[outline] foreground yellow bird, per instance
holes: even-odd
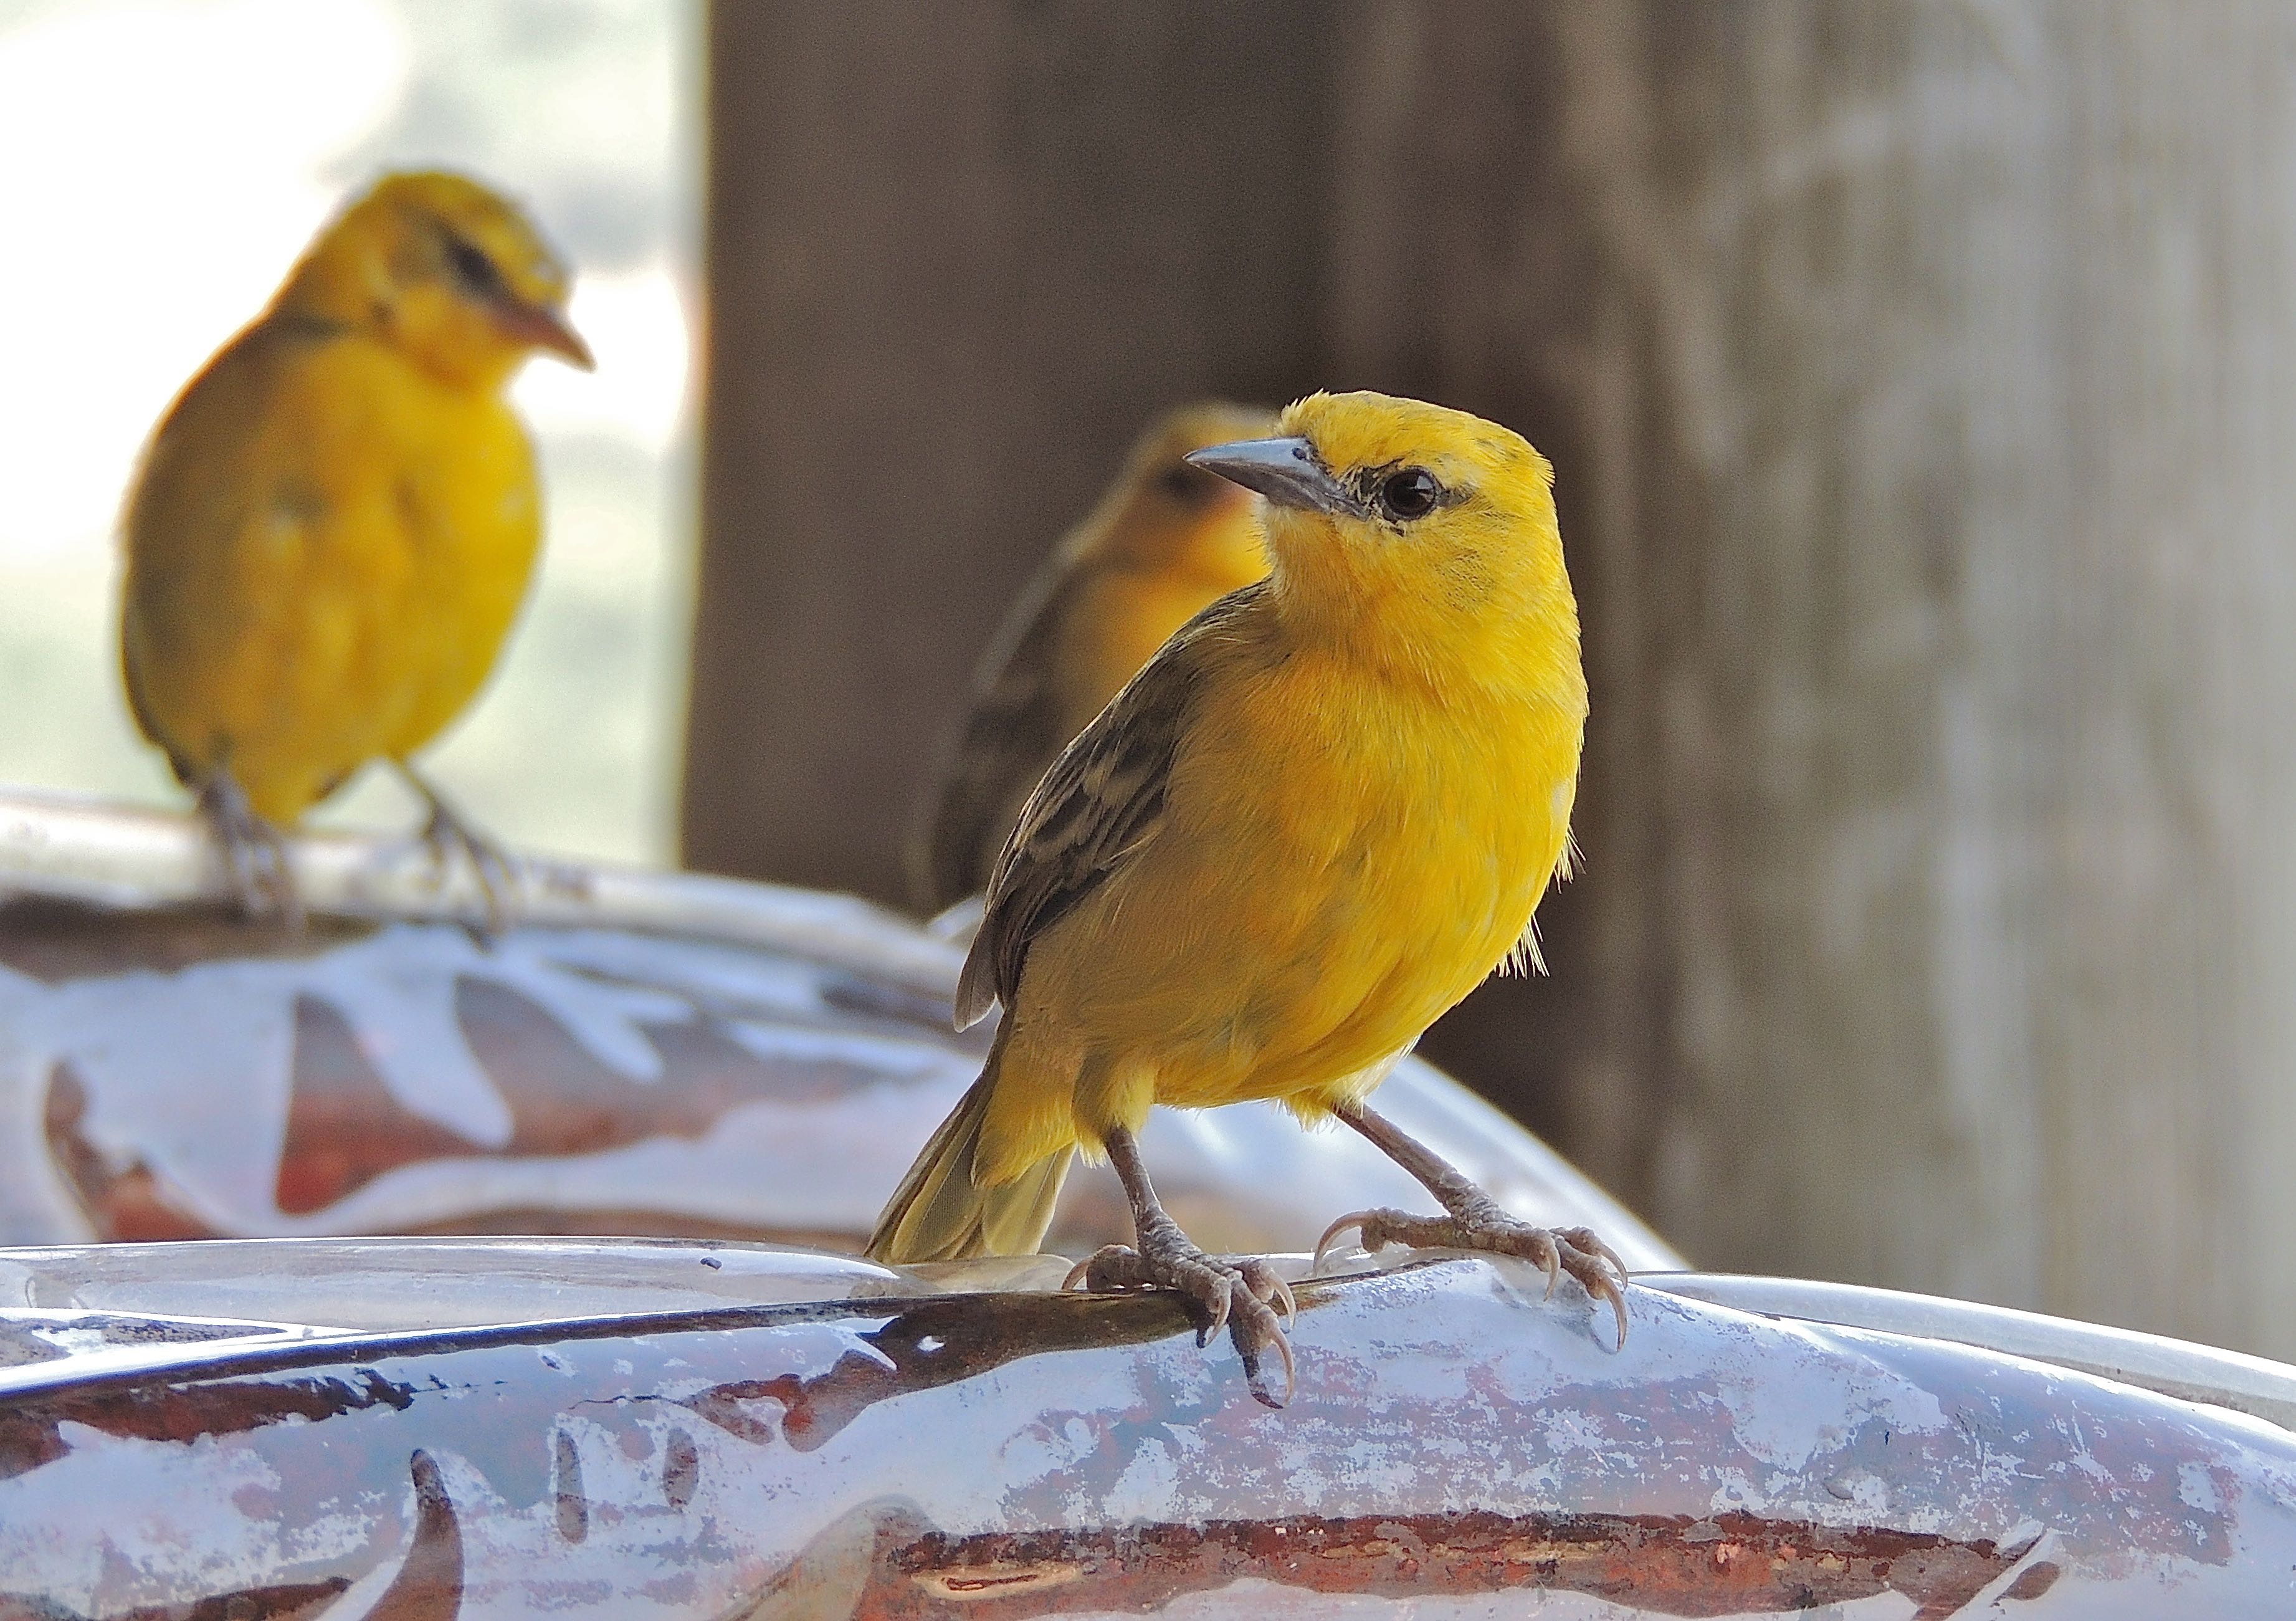
[[[441,858],[459,845],[496,904],[509,869],[412,768],[408,759],[463,710],[488,677],[528,588],[542,523],[533,449],[504,391],[529,353],[547,350],[586,369],[591,356],[565,317],[569,274],[526,217],[494,192],[459,175],[392,174],[355,202],[312,243],[267,309],[195,374],[157,425],[126,506],[121,650],[127,689],[136,722],[200,800],[243,905],[299,917],[281,831],[373,760],[393,763],[430,806],[426,835]]]
[[[919,908],[934,913],[985,888],[997,856],[1029,793],[1062,751],[1182,624],[1218,597],[1263,577],[1268,568],[1254,499],[1243,488],[1185,464],[1188,452],[1269,431],[1273,412],[1205,401],[1171,411],[1144,432],[1102,503],[1062,541],[1019,599],[982,659],[967,714],[910,849],[911,887]]]
[[[1309,1122],[1334,1117],[1366,1136],[1430,1189],[1446,1215],[1364,1211],[1335,1222],[1321,1249],[1354,1227],[1366,1250],[1397,1243],[1501,1250],[1571,1274],[1626,1322],[1623,1264],[1591,1232],[1530,1228],[1367,1107],[1365,1098],[1431,1023],[1503,963],[1536,961],[1532,909],[1565,865],[1587,705],[1575,603],[1564,567],[1547,463],[1516,433],[1473,416],[1416,401],[1358,393],[1308,397],[1282,415],[1277,437],[1207,448],[1188,459],[1263,495],[1271,577],[1218,600],[1179,632],[1067,749],[1035,791],[998,862],[956,998],[960,1027],[1002,1000],[1007,1011],[981,1076],[927,1146],[882,1214],[868,1253],[896,1263],[1031,1251],[1039,1246],[1073,1150],[1106,1153],[1128,1192],[1137,1246],[1103,1251],[1078,1270],[1089,1287],[1177,1288],[1233,1336],[1256,1396],[1282,1404],[1260,1377],[1264,1351],[1292,1361],[1274,1307],[1290,1294],[1264,1262],[1206,1256],[1159,1205],[1135,1140],[1152,1104],[1193,1107],[1275,1098]]]

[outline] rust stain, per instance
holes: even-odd
[[[350,1584],[348,1578],[336,1577],[316,1582],[282,1584],[243,1590],[180,1604],[139,1608],[109,1613],[104,1621],[316,1621]],[[0,1593],[0,1621],[93,1621],[90,1617],[41,1599]]]
[[[114,975],[137,969],[170,972],[213,960],[258,959],[308,959],[375,933],[380,926],[329,916],[310,917],[302,935],[290,935],[270,922],[250,922],[233,907],[202,902],[121,910],[82,905],[57,897],[26,896],[0,904],[0,965],[48,984]]]
[[[755,1101],[827,1102],[887,1077],[832,1058],[762,1060],[707,1017],[644,1025],[644,1035],[663,1059],[660,1078],[641,1083],[604,1065],[534,1000],[502,985],[464,976],[455,989],[457,1018],[473,1056],[496,1088],[512,1119],[511,1138],[498,1148],[479,1144],[408,1109],[395,1098],[361,1049],[341,1013],[308,995],[296,1001],[291,1096],[275,1197],[282,1212],[300,1216],[323,1210],[393,1169],[442,1158],[561,1157],[597,1153],[658,1138],[701,1139],[733,1111]]]
[[[721,1384],[680,1403],[705,1421],[746,1443],[763,1444],[778,1438],[800,1453],[818,1449],[879,1401],[958,1382],[1023,1357],[1059,1352],[1152,1343],[1190,1326],[1186,1309],[1175,1296],[1148,1293],[1123,1296],[1016,1293],[994,1296],[994,1308],[984,1311],[980,1296],[952,1296],[917,1303],[861,1338],[880,1355],[848,1352],[821,1375],[791,1374]],[[1318,1296],[1342,1281],[1301,1288],[1298,1300],[1303,1313],[1314,1309]],[[754,1403],[772,1403],[774,1411],[760,1413]]]
[[[586,1539],[589,1527],[589,1502],[584,1484],[579,1452],[572,1436],[560,1428],[553,1436],[553,1493],[555,1526],[562,1540],[578,1544]]]
[[[464,1585],[464,1558],[459,1522],[438,1465],[427,1452],[418,1449],[410,1455],[410,1471],[417,1502],[416,1525],[404,1564],[369,1613],[368,1621],[452,1621],[460,1614]]]
[[[295,999],[291,1068],[293,1090],[273,1197],[278,1210],[291,1215],[308,1214],[324,1208],[395,1167],[431,1159],[481,1156],[487,1151],[444,1125],[406,1108],[395,1098],[360,1048],[347,1020],[333,1007],[304,994]]]
[[[1177,1597],[1255,1577],[1324,1595],[1406,1598],[1520,1591],[1582,1592],[1652,1615],[1689,1617],[1792,1612],[1892,1592],[1911,1600],[1923,1621],[1956,1615],[2026,1551],[1882,1528],[1833,1530],[1734,1513],[1710,1518],[1460,1514],[1274,1519],[954,1537],[893,1518],[881,1528],[871,1578],[855,1615],[895,1620],[961,1615],[981,1621],[1046,1614],[1155,1610]],[[2034,1598],[2050,1584],[2034,1566],[2005,1598]]]
[[[670,1508],[682,1510],[691,1502],[699,1485],[700,1461],[698,1449],[691,1435],[682,1428],[669,1433],[664,1450],[662,1485],[665,1501]]]
[[[2062,1574],[2062,1568],[2051,1561],[2041,1559],[2020,1573],[2003,1595],[2005,1600],[2028,1600],[2038,1598],[2050,1590]]]
[[[294,1419],[315,1422],[351,1411],[383,1406],[402,1412],[413,1404],[414,1391],[363,1368],[348,1377],[228,1378],[186,1388],[161,1384],[65,1389],[17,1398],[0,1407],[0,1479],[9,1478],[66,1455],[71,1448],[61,1437],[62,1425],[70,1421],[120,1438],[184,1443],[209,1436],[234,1434]]]
[[[103,1241],[135,1242],[204,1238],[221,1236],[175,1204],[163,1181],[139,1157],[122,1166],[113,1164],[83,1132],[88,1101],[86,1088],[67,1061],[53,1066],[44,1106],[44,1130],[49,1155],[93,1231]]]

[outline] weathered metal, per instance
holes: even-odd
[[[785,1239],[856,1248],[914,1152],[977,1073],[988,1034],[947,1028],[961,948],[889,912],[848,899],[685,874],[545,868],[523,901],[522,925],[493,940],[474,934],[483,904],[467,883],[435,889],[424,858],[365,840],[320,836],[297,842],[298,874],[316,921],[301,941],[241,923],[211,902],[212,865],[195,824],[184,817],[19,797],[0,798],[0,1244],[425,1231],[654,1233]],[[1216,1248],[1292,1250],[1310,1246],[1328,1221],[1366,1202],[1424,1203],[1415,1185],[1351,1132],[1307,1133],[1275,1106],[1245,1106],[1192,1117],[1161,1111],[1143,1142],[1174,1214]],[[1382,1108],[1533,1221],[1592,1224],[1636,1267],[1680,1263],[1657,1237],[1532,1136],[1425,1065],[1407,1060],[1381,1091]],[[1103,1171],[1073,1174],[1050,1242],[1072,1254],[1129,1234],[1121,1193]]]
[[[1202,1349],[1172,1300],[1059,1296],[1057,1256],[892,1271],[841,1254],[733,1241],[776,1235],[845,1248],[979,1063],[980,1041],[946,1029],[958,950],[932,933],[851,901],[696,877],[586,869],[546,875],[507,934],[479,935],[477,898],[356,839],[304,840],[297,860],[318,923],[299,941],[240,925],[214,906],[197,831],[180,818],[0,799],[0,1621],[442,1621],[468,1617],[767,1618],[1141,1614],[1606,1617],[1823,1611],[1841,1617],[2284,1616],[2296,1596],[2296,1369],[2084,1325],[1826,1285],[1675,1275],[1636,1289],[1622,1352],[1578,1291],[1505,1263],[1430,1255],[1301,1286],[1294,1400],[1273,1414],[1250,1399],[1224,1339]],[[1247,1107],[1158,1120],[1146,1143],[1176,1213],[1216,1247],[1295,1249],[1340,1210],[1416,1193],[1366,1145]],[[1424,1066],[1406,1063],[1381,1094],[1387,1110],[1533,1219],[1594,1223],[1640,1269],[1673,1262],[1666,1246],[1536,1141]],[[1114,1188],[1079,1174],[1054,1232],[1071,1254],[1123,1230]],[[510,1229],[682,1233],[701,1238],[356,1237]]]
[[[2296,1563],[2296,1435],[2247,1416],[1974,1346],[1765,1317],[1638,1288],[1629,1344],[1611,1353],[1573,1284],[1549,1303],[1538,1273],[1484,1259],[1434,1258],[1300,1288],[1298,1393],[1281,1413],[1250,1400],[1224,1341],[1201,1351],[1172,1302],[1009,1292],[926,1295],[924,1281],[842,1256],[784,1256],[748,1247],[578,1241],[514,1245],[496,1259],[506,1276],[573,1279],[559,1298],[517,1297],[531,1321],[482,1324],[424,1296],[432,1268],[476,1272],[493,1241],[61,1249],[0,1263],[0,1617],[223,1617],[436,1621],[455,1617],[791,1617],[1081,1615],[1700,1617],[1823,1611],[1840,1617],[2285,1616]],[[123,1293],[165,1287],[175,1260],[196,1263],[174,1286],[207,1312],[121,1309]]]

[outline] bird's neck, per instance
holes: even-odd
[[[1566,577],[1524,570],[1496,578],[1464,565],[1448,573],[1384,569],[1374,560],[1316,558],[1315,568],[1286,567],[1279,556],[1270,588],[1271,609],[1283,622],[1288,640],[1357,666],[1378,679],[1422,687],[1439,702],[1475,690],[1584,714],[1587,702],[1577,610]]]
[[[458,310],[442,299],[410,299],[395,286],[372,254],[337,250],[323,241],[296,267],[266,313],[266,321],[332,327],[370,340],[400,356],[410,366],[453,391],[474,396],[498,394],[524,360],[524,349],[504,340],[478,313]]]

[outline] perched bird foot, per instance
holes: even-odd
[[[429,813],[419,836],[420,843],[430,852],[437,881],[442,887],[458,855],[467,862],[480,887],[486,911],[486,933],[499,935],[513,919],[513,903],[526,876],[521,862],[462,816],[426,779],[401,761],[398,769],[425,802]]]
[[[242,911],[251,920],[275,918],[286,933],[301,934],[307,917],[292,874],[287,839],[278,827],[257,812],[234,778],[226,771],[218,770],[209,776],[199,790],[198,806],[210,829],[223,860],[226,878]]]
[[[1225,1325],[1240,1356],[1251,1394],[1266,1406],[1279,1409],[1286,1405],[1296,1386],[1296,1370],[1286,1331],[1298,1312],[1290,1287],[1264,1259],[1212,1256],[1197,1247],[1169,1218],[1143,1227],[1140,1247],[1109,1245],[1074,1268],[1062,1287],[1072,1288],[1080,1280],[1094,1293],[1167,1288],[1183,1296],[1198,1311],[1198,1345],[1202,1346]],[[1263,1376],[1263,1356],[1271,1350],[1282,1362],[1286,1379],[1281,1397],[1274,1393]]]
[[[1576,1278],[1591,1297],[1606,1302],[1615,1313],[1619,1348],[1623,1346],[1628,1329],[1624,1291],[1629,1270],[1613,1250],[1587,1228],[1544,1229],[1516,1219],[1479,1193],[1450,1214],[1423,1217],[1391,1208],[1367,1209],[1342,1216],[1327,1229],[1316,1247],[1311,1271],[1320,1271],[1337,1238],[1352,1229],[1363,1251],[1374,1254],[1390,1246],[1478,1251],[1517,1257],[1544,1268],[1547,1276],[1546,1295],[1551,1297],[1562,1272]]]

